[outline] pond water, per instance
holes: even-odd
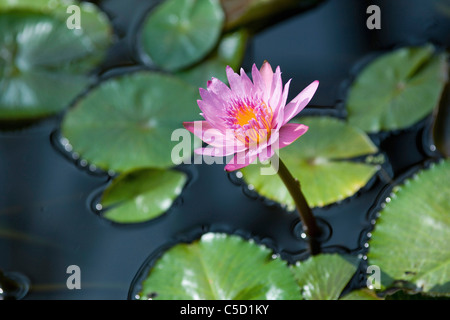
[[[250,236],[267,245],[289,261],[305,258],[307,245],[299,236],[296,227],[298,216],[259,198],[238,184],[233,176],[224,172],[223,165],[193,165],[186,168],[192,178],[180,197],[168,213],[151,222],[133,225],[120,225],[111,223],[98,216],[93,208],[97,194],[111,178],[107,174],[90,170],[89,165],[83,166],[64,152],[55,137],[60,121],[57,116],[28,127],[0,132],[0,255],[0,269],[9,274],[16,272],[27,277],[31,286],[25,299],[126,299],[133,296],[134,289],[130,287],[142,264],[151,256],[177,241],[188,241],[207,231],[226,231]],[[442,45],[450,45],[450,19],[439,9],[446,1],[372,1],[382,9],[382,30],[370,30],[366,28],[366,10],[368,3],[356,0],[329,0],[314,9],[266,29],[252,39],[243,65],[247,69],[254,62],[259,65],[266,58],[273,66],[282,65],[283,79],[293,78],[290,93],[294,95],[316,78],[322,83],[311,104],[318,106],[306,108],[305,115],[324,112],[343,117],[340,105],[352,68],[368,54],[402,44],[429,41]],[[359,193],[337,205],[314,209],[314,213],[332,230],[323,245],[323,251],[345,252],[365,255],[367,234],[371,230],[376,208],[389,190],[390,183],[436,156],[427,137],[431,118],[426,118],[408,130],[371,136],[386,159],[381,171]],[[114,72],[114,67],[137,65],[136,52],[132,48],[137,25],[145,11],[152,5],[152,1],[135,1],[105,0],[97,2],[111,17],[119,39],[102,66],[104,72]],[[66,288],[67,268],[72,264],[81,268],[81,290],[70,290]],[[362,283],[362,273],[349,284],[355,287]]]

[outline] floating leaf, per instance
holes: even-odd
[[[377,296],[375,292],[375,291],[365,288],[363,289],[355,290],[344,296],[345,297],[340,298],[340,300],[385,300],[382,298]]]
[[[377,170],[377,166],[342,160],[377,152],[377,149],[365,133],[339,120],[328,117],[302,118],[300,122],[309,126],[308,132],[297,141],[287,147],[280,149],[280,157],[291,172],[300,182],[306,198],[310,206],[323,206],[337,201],[352,195],[368,182]],[[290,210],[294,209],[295,205],[289,193],[278,175],[261,175],[260,169],[262,165],[250,165],[242,169],[244,180],[253,187],[262,196],[288,206]]]
[[[235,69],[239,68],[244,57],[248,36],[247,32],[241,30],[224,36],[221,41],[216,51],[207,59],[189,69],[177,73],[178,76],[196,87],[205,87],[207,82],[213,77],[217,78],[227,84],[226,67],[229,66]]]
[[[158,217],[169,209],[173,203],[174,199],[180,194],[186,181],[186,175],[181,172],[169,170],[147,169],[142,169],[122,174],[104,191],[101,202],[103,207],[111,207],[102,215],[107,219],[121,223],[132,223],[143,222]]]
[[[80,11],[80,30],[77,32],[83,32],[85,37],[84,41],[91,41],[89,45],[99,50],[103,50],[109,46],[111,41],[110,36],[112,29],[106,14],[99,10],[98,7],[91,3],[72,0],[0,0],[0,12],[12,12],[16,11],[33,12],[45,13],[65,23],[66,23],[72,12],[67,10],[73,5],[77,6]]]
[[[74,151],[89,162],[104,170],[112,170],[120,172],[149,167],[160,168],[168,168],[173,166],[172,151],[177,142],[171,142],[172,133],[177,129],[182,130],[182,122],[188,119],[199,118],[196,102],[198,95],[197,89],[174,77],[152,72],[138,72],[132,74],[110,79],[102,83],[83,98],[66,114],[62,124],[62,133],[70,142]],[[190,153],[183,156],[190,157],[195,143],[188,143]]]
[[[188,66],[199,61],[209,53],[217,43],[221,34],[224,17],[223,12],[218,0],[167,0],[150,13],[144,24],[141,38],[143,49],[148,55],[153,62],[166,70],[174,71]]]
[[[279,259],[273,259],[271,250],[267,248],[245,240],[237,236],[212,233],[202,235],[201,239],[190,244],[178,244],[166,252],[155,264],[142,284],[141,299],[146,299],[150,296],[155,299],[170,300],[292,300],[301,298],[298,287],[293,276],[285,262]]]
[[[244,0],[220,0],[225,12],[226,20],[225,29],[229,30],[244,26],[251,28],[254,31],[258,31],[264,27],[271,26],[276,23],[299,13],[307,10],[324,1],[322,0]]]
[[[337,300],[345,287],[355,273],[359,262],[357,258],[350,256],[345,257],[337,254],[321,254],[319,255],[310,257],[309,259],[296,265],[291,269],[294,274],[302,292],[303,297],[308,300]]]
[[[381,281],[383,287],[396,286],[395,281],[407,282],[406,287],[429,293],[450,295],[450,251],[447,246],[450,238],[450,161],[447,160],[429,169],[420,172],[412,180],[408,180],[393,193],[387,201],[385,209],[383,209],[373,232],[368,256],[371,264],[379,266],[382,272]]]
[[[66,21],[54,15],[30,11],[12,11],[5,13],[0,13],[0,118],[11,119],[35,118],[55,113],[66,107],[88,84],[90,80],[87,73],[101,60],[111,39],[106,26],[96,11],[86,13],[86,26],[89,20],[91,28],[76,30],[67,29]]]
[[[350,124],[357,126],[367,132],[377,132],[383,130],[403,129],[412,125],[430,113],[437,105],[447,78],[446,54],[437,54],[432,46],[422,47],[405,47],[383,55],[372,62],[359,74],[350,89],[347,101],[348,120]]]
[[[402,290],[398,290],[398,291],[392,294],[386,295],[385,299],[388,300],[448,300],[448,297],[434,296],[427,295],[422,293],[409,293],[406,291]]]

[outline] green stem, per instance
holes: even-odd
[[[302,223],[303,229],[307,237],[309,242],[310,252],[313,255],[320,253],[320,247],[317,238],[320,236],[321,232],[317,225],[316,220],[308,203],[301,190],[301,186],[298,179],[294,178],[280,158],[279,157],[278,175],[282,180],[289,192],[294,201]]]

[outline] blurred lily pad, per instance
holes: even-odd
[[[421,171],[412,179],[406,181],[403,185],[399,186],[389,198],[375,226],[370,243],[370,250],[368,256],[370,263],[379,266],[382,272],[381,283],[384,288],[401,284],[404,287],[421,292],[439,295],[450,295],[450,250],[448,250],[448,242],[450,238],[450,161],[446,160],[429,169]]]
[[[446,53],[436,53],[433,46],[425,46],[421,47],[405,47],[383,55],[377,58],[362,70],[353,83],[349,91],[347,102],[348,120],[350,124],[357,126],[365,131],[370,133],[407,128],[426,116],[437,106],[447,78]]]
[[[295,276],[304,298],[308,300],[337,300],[348,283],[355,273],[359,262],[358,258],[351,256],[344,256],[337,254],[320,254],[309,258],[309,259],[294,266],[291,269]]]
[[[112,33],[112,27],[106,14],[99,10],[97,6],[92,3],[73,0],[0,0],[0,11],[7,12],[21,11],[28,12],[38,12],[47,14],[63,22],[67,25],[67,20],[75,11],[68,10],[73,5],[79,8],[80,16],[80,29],[83,33],[85,38],[86,46],[91,46],[99,50],[103,50],[110,45]]]
[[[285,20],[294,15],[312,8],[325,0],[244,0],[220,0],[225,12],[226,18],[225,29],[230,30],[244,26],[250,28],[255,32],[259,31],[265,27],[274,25],[276,23]]]
[[[356,157],[376,153],[377,149],[366,134],[360,130],[340,120],[329,117],[309,117],[301,119],[301,123],[309,126],[309,130],[297,141],[287,147],[280,149],[280,157],[290,171],[300,182],[309,206],[323,206],[341,200],[354,194],[369,181],[378,169],[378,166],[346,160]],[[262,164],[254,165],[252,164],[242,169],[244,181],[251,186],[262,196],[287,206],[289,210],[293,210],[295,205],[289,193],[278,175],[261,175]]]
[[[245,29],[228,34],[224,35],[217,49],[204,61],[190,68],[177,73],[178,76],[196,87],[205,87],[208,81],[213,77],[217,78],[227,84],[226,67],[229,66],[235,70],[240,67],[242,61],[246,50],[247,41],[249,36]]]
[[[141,169],[135,171],[124,173],[114,180],[110,186],[104,191],[101,202],[102,206],[107,209],[103,215],[104,218],[120,223],[135,223],[147,221],[157,217],[166,212],[172,205],[175,198],[179,196],[187,179],[186,174],[178,171],[170,170],[146,169]]]
[[[75,152],[79,153],[82,158],[104,170],[111,170],[122,172],[140,168],[168,168],[173,166],[172,155],[172,149],[178,142],[171,142],[172,133],[177,129],[183,130],[181,123],[187,119],[196,119],[200,118],[196,101],[198,97],[198,90],[173,76],[144,71],[130,74],[106,80],[80,100],[67,113],[62,122],[62,133],[69,141]],[[188,143],[189,154],[183,156],[190,157],[195,144]]]
[[[187,67],[199,61],[207,55],[217,44],[221,34],[224,20],[224,14],[218,0],[167,0],[158,6],[155,10],[151,12],[144,22],[141,40],[144,51],[154,63],[166,70],[173,71]]]
[[[272,259],[272,251],[267,248],[245,240],[238,236],[213,233],[207,233],[199,240],[189,244],[179,244],[171,248],[160,258],[156,261],[143,283],[139,297],[145,300],[149,297],[165,300],[295,300],[301,298],[300,292],[293,275],[285,263],[278,258]]]
[[[64,18],[34,10],[28,10],[21,9],[4,12],[0,9],[0,118],[14,120],[36,118],[49,115],[58,112],[66,107],[89,84],[90,80],[88,73],[104,56],[107,47],[111,40],[109,28],[101,14],[92,6],[86,6],[90,11],[84,16],[87,28],[69,30],[66,25],[67,14]]]

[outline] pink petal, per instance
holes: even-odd
[[[289,104],[285,106],[283,125],[294,117],[307,105],[314,95],[319,85],[319,81],[316,80],[298,94]]]
[[[273,111],[272,128],[281,128],[284,117],[284,110],[286,103],[289,91],[289,88],[291,80],[289,80],[285,85],[281,98],[277,106],[273,107]]]
[[[274,111],[277,107],[278,108],[283,92],[283,86],[281,76],[281,72],[279,67],[277,67],[276,71],[274,74],[272,83],[272,87],[270,93],[269,99],[268,101],[270,106]]]
[[[234,72],[232,68],[228,66],[226,68],[226,72],[229,84],[231,89],[234,94],[240,97],[244,97],[246,96],[245,87],[240,76]]]
[[[251,95],[254,90],[253,88],[254,86],[252,82],[245,72],[243,68],[241,68],[240,71],[241,81],[243,88],[244,92],[248,95]]]
[[[216,147],[222,147],[228,145],[236,145],[237,147],[241,147],[242,143],[238,141],[232,136],[229,134],[224,135],[221,131],[214,127],[207,121],[196,121],[192,122],[184,122],[183,125],[186,129],[198,137],[206,143]]]
[[[278,146],[274,146],[279,149],[280,149],[289,145],[297,139],[307,131],[309,127],[305,125],[301,124],[293,123],[289,123],[287,124],[286,124],[280,129],[279,134]]]
[[[213,77],[207,84],[207,90],[212,93],[219,97],[224,101],[228,101],[233,98],[233,94],[230,88],[224,83],[218,79]]]
[[[211,105],[212,104],[205,102],[207,101],[198,100],[197,102],[200,109],[203,113],[200,114],[205,118],[205,120],[208,122],[214,127],[219,130],[223,132],[225,132],[226,128],[221,116],[222,116],[222,109],[220,109]]]
[[[271,90],[272,86],[273,77],[274,73],[270,64],[266,61],[265,61],[262,66],[260,70],[260,74],[263,81],[265,85],[265,89],[267,90]]]
[[[252,69],[252,77],[255,89],[258,90],[258,91],[262,98],[263,97],[266,90],[265,83],[260,73],[255,64],[253,64]]]
[[[257,156],[257,154],[253,152],[249,152],[248,150],[246,151],[240,152],[236,154],[234,158],[225,166],[225,170],[229,172],[237,170],[249,165],[250,164],[256,160]]]

